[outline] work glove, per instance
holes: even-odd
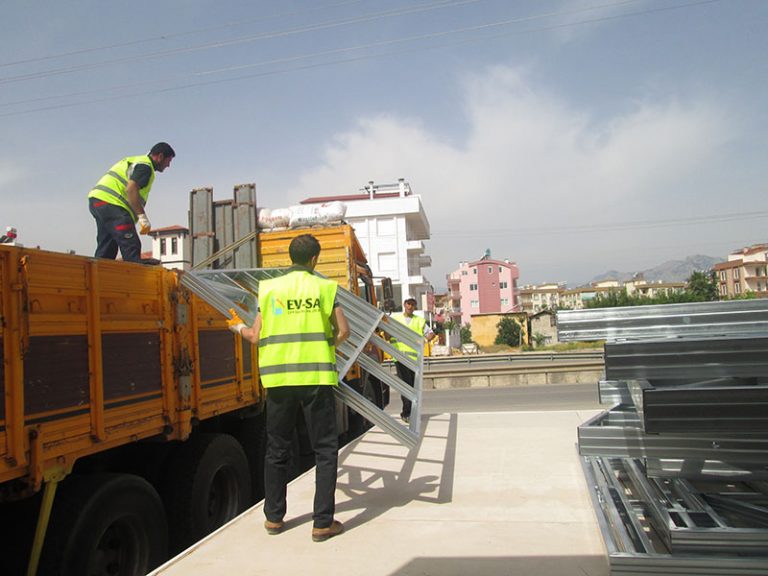
[[[229,311],[231,318],[227,320],[228,328],[233,332],[239,335],[246,326],[242,319],[239,317],[234,308],[230,308]]]
[[[138,221],[137,223],[139,227],[139,233],[143,235],[147,235],[151,229],[151,224],[145,213],[138,216]]]

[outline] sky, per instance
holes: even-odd
[[[95,224],[87,209],[87,192],[113,163],[125,156],[146,153],[156,141],[169,141],[178,154],[170,168],[156,177],[146,210],[154,228],[186,223],[191,189],[213,186],[215,199],[229,199],[236,184],[255,182],[259,207],[284,208],[311,196],[354,194],[370,181],[387,185],[403,177],[421,198],[432,231],[425,248],[433,263],[423,274],[440,291],[449,272],[491,250],[492,257],[517,262],[522,285],[557,281],[576,286],[612,269],[630,273],[695,254],[724,258],[736,248],[767,241],[768,109],[768,0],[240,0],[186,0],[124,4],[91,0],[47,1],[5,0],[0,23],[0,229],[15,226],[24,245],[91,255],[95,247]]]

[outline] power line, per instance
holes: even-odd
[[[425,50],[449,47],[468,43],[494,39],[516,34],[540,32],[600,22],[716,3],[723,0],[700,0],[682,4],[595,18],[580,21],[541,27],[520,31],[513,31],[487,36],[459,40],[428,46],[372,54],[257,73],[242,75],[224,79],[204,81],[129,93],[123,93],[110,97],[97,98],[73,103],[66,103],[12,112],[0,113],[0,117],[6,117],[123,99],[152,94],[157,94],[262,77],[271,76],[383,57],[406,54]],[[337,53],[442,36],[452,35],[515,23],[559,15],[564,15],[636,2],[640,0],[624,0],[622,1],[569,11],[550,13],[503,21],[400,39],[396,39],[350,48],[344,48],[323,52],[318,52],[273,60],[245,66],[253,67],[273,63],[307,59],[330,53]],[[71,97],[95,93],[91,90],[86,91],[19,101],[0,105],[6,106],[65,97]],[[137,86],[137,83],[100,90],[123,90]],[[192,75],[211,74],[217,70],[190,74]],[[146,81],[138,84],[155,84],[155,82]]]
[[[32,63],[55,60],[73,56],[138,45],[159,41],[165,41],[176,38],[253,24],[281,18],[285,18],[312,12],[321,11],[363,2],[366,0],[347,0],[322,6],[317,6],[304,10],[280,13],[258,18],[226,23],[220,25],[195,29],[134,40],[125,42],[86,48],[7,62],[0,62],[0,68]]]
[[[470,237],[487,237],[510,236],[510,237],[584,233],[621,231],[697,225],[751,220],[768,218],[768,211],[754,211],[750,212],[698,216],[687,218],[664,219],[607,223],[572,226],[540,227],[527,229],[493,228],[432,231],[432,236],[448,236],[461,238]]]
[[[133,62],[220,48],[263,40],[295,35],[363,23],[436,9],[445,8],[477,3],[484,0],[442,0],[437,2],[401,9],[380,12],[369,15],[324,22],[301,27],[272,31],[186,47],[145,53],[133,56],[129,56],[95,62],[0,78],[0,84],[8,84],[66,74],[124,63]],[[640,0],[625,0],[635,2]]]

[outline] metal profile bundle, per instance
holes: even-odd
[[[349,323],[351,333],[349,339],[337,348],[337,368],[339,375],[339,386],[333,389],[340,400],[388,433],[405,446],[412,448],[418,444],[421,431],[419,427],[421,409],[423,362],[423,346],[419,335],[343,288],[337,290],[337,299]],[[288,269],[249,269],[245,270],[206,270],[187,272],[182,275],[182,284],[224,315],[229,315],[229,309],[234,308],[245,322],[251,325],[256,316],[259,281],[284,275]],[[343,377],[356,362],[384,383],[412,401],[412,412],[409,426],[404,426],[344,382]],[[373,347],[387,353],[414,371],[414,387],[408,384],[381,366],[378,361],[368,355]],[[402,353],[389,343],[390,338],[396,339],[419,351],[415,360]]]
[[[732,337],[724,338],[605,342],[605,372],[607,380],[652,379],[681,379],[685,380],[721,377],[768,377],[768,337]]]
[[[258,263],[258,233],[256,213],[256,193],[254,184],[243,184],[234,187],[233,199],[213,201],[213,188],[204,188],[192,190],[190,194],[190,210],[189,217],[192,242],[192,268],[199,268],[210,265],[217,269],[254,269]]]
[[[729,383],[712,386],[672,386],[658,387],[645,380],[631,380],[626,383],[644,431],[650,433],[674,433],[678,432],[709,433],[717,432],[753,434],[768,434],[768,385],[740,385],[738,379],[730,379]]]
[[[768,482],[768,393],[768,300],[740,301],[623,308],[558,313],[559,332],[567,339],[605,339],[606,378],[598,383],[600,401],[614,406],[578,427],[579,450],[614,575],[671,574],[738,575],[768,574]]]
[[[768,557],[761,555],[738,555],[731,546],[725,545],[725,540],[736,540],[735,532],[718,528],[714,532],[721,535],[706,534],[706,528],[697,530],[702,540],[710,539],[717,542],[716,547],[724,547],[728,553],[718,552],[711,549],[706,553],[675,552],[666,545],[664,533],[660,533],[652,520],[654,511],[649,509],[648,498],[633,482],[634,478],[627,472],[627,467],[633,467],[636,473],[642,465],[637,461],[597,457],[582,457],[582,466],[590,491],[590,495],[607,551],[611,576],[635,576],[652,574],[658,576],[700,575],[705,576],[763,576],[768,573]],[[748,550],[764,537],[760,533],[765,531],[760,529],[743,532]],[[666,540],[673,546],[686,537],[678,535],[673,543],[671,537]],[[717,519],[723,521],[722,517],[710,507]],[[765,553],[758,548],[757,553]]]
[[[633,407],[619,405],[610,410],[597,415],[578,427],[579,452],[583,455],[640,458],[672,458],[701,460],[768,465],[768,436],[764,434],[681,433],[669,434],[650,434],[643,431],[640,417]]]
[[[602,340],[609,341],[642,339],[727,337],[738,336],[768,337],[768,299],[745,300],[624,307],[562,311],[557,312],[558,336],[559,341],[591,341]]]

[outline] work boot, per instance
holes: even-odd
[[[324,528],[312,528],[312,540],[315,542],[322,542],[327,540],[342,533],[344,530],[343,523],[334,519],[330,527]]]
[[[272,522],[265,519],[264,526],[266,530],[269,535],[276,535],[281,533],[284,527],[284,522],[282,521],[276,522]]]

